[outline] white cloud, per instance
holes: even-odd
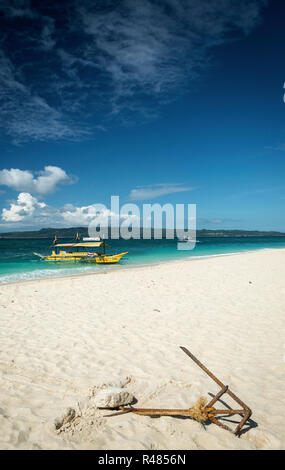
[[[30,4],[30,0],[15,0],[8,2],[10,1],[4,0],[0,0],[0,8],[3,12],[5,16],[10,17],[16,17],[21,18],[19,17],[33,18],[37,17],[37,13],[36,15],[32,10]]]
[[[212,218],[211,223],[215,224],[218,224],[223,223],[223,219],[213,219]]]
[[[40,174],[34,181],[35,192],[41,194],[45,194],[53,192],[56,188],[58,184],[68,183],[72,182],[71,178],[68,176],[64,170],[58,167],[54,166],[45,166],[44,170]]]
[[[43,202],[40,202],[37,198],[26,192],[21,192],[16,201],[10,202],[10,207],[2,209],[2,221],[8,225],[14,224],[14,228],[20,222],[26,226],[56,227],[79,226],[92,226],[96,218],[96,223],[100,222],[101,226],[116,225],[122,221],[137,221],[137,215],[130,215],[126,213],[119,214],[114,212],[100,204],[92,204],[78,207],[71,204],[67,204],[60,208],[49,206]]]
[[[19,222],[24,220],[24,219],[32,217],[37,209],[43,209],[46,207],[46,203],[40,202],[30,194],[25,192],[23,192],[18,195],[18,199],[15,203],[11,203],[9,209],[2,209],[2,220],[5,222]]]
[[[16,144],[31,141],[69,140],[76,141],[88,138],[112,119],[120,119],[120,123],[143,119],[155,119],[164,104],[191,90],[193,81],[202,76],[212,63],[211,49],[248,34],[260,23],[262,7],[267,4],[267,0],[213,0],[208,2],[199,0],[129,0],[96,2],[89,0],[62,2],[53,2],[48,11],[38,2],[0,0],[0,12],[4,15],[2,40],[0,46],[0,119],[2,131]]]
[[[43,97],[31,90],[29,86],[24,83],[22,75],[17,69],[10,59],[0,49],[0,98],[2,101],[0,111],[1,126],[5,132],[13,141],[15,145],[28,141],[45,141],[61,139],[74,141],[83,139],[89,134],[89,130],[74,126],[73,122],[65,117],[63,112],[48,104],[47,100]],[[47,47],[47,37],[45,40],[45,47]]]
[[[23,171],[19,169],[13,169],[7,170],[9,169],[4,169],[0,171],[0,185],[7,186],[16,190],[21,190],[28,191],[33,184],[33,174],[29,171]]]
[[[69,224],[79,224],[86,225],[92,221],[95,217],[100,216],[101,219],[107,223],[110,216],[116,217],[116,214],[107,209],[102,209],[100,204],[94,204],[86,206],[78,207],[69,204],[69,205],[63,207],[61,214],[63,221]]]
[[[7,186],[18,191],[24,191],[32,193],[42,194],[42,195],[54,192],[57,188],[58,185],[62,184],[71,183],[72,179],[66,173],[63,169],[55,166],[45,166],[43,171],[39,172],[38,176],[35,177],[33,173],[29,170],[11,169],[4,169],[0,171],[0,185]]]
[[[186,187],[180,184],[168,184],[156,184],[143,187],[139,187],[131,190],[129,197],[132,200],[150,200],[165,195],[181,192],[191,191],[196,188],[192,187]]]
[[[114,114],[127,108],[138,111],[144,108],[132,99],[140,94],[151,96],[160,103],[166,102],[177,97],[177,95],[186,92],[190,83],[209,67],[209,49],[223,44],[231,40],[230,31],[236,31],[235,37],[248,34],[260,22],[260,8],[266,4],[266,0],[242,0],[238,2],[231,0],[213,0],[209,2],[201,2],[201,0],[135,0],[121,0],[119,8],[112,7],[112,3],[107,2],[108,8],[100,10],[92,0],[81,3],[78,7],[83,29],[91,39],[88,45],[83,51],[84,57],[96,64],[97,68],[102,70],[113,89],[112,101]]]
[[[54,35],[55,31],[55,27],[54,20],[48,17],[45,17],[46,21],[46,24],[44,24],[41,35],[40,42],[41,45],[44,50],[50,50],[55,46],[56,42]]]
[[[279,151],[283,151],[281,152],[285,151],[285,144],[283,143],[280,144],[275,146],[266,146],[265,149],[268,150]]]
[[[242,221],[240,219],[224,218],[212,218],[214,219],[208,218],[198,218],[197,220],[198,224],[201,228],[205,226],[207,227],[209,225],[229,224],[232,226],[232,224],[239,223]]]
[[[115,224],[115,225],[122,221],[130,219],[137,220],[137,215],[127,214],[119,214],[115,213],[109,209],[101,206],[101,204],[92,204],[87,206],[77,207],[71,204],[67,204],[61,209],[60,214],[64,222],[70,225],[82,225],[86,226],[96,219],[100,221],[101,225]]]

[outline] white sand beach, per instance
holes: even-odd
[[[265,250],[257,252],[111,271],[107,273],[65,278],[40,280],[0,286],[0,449],[285,449],[284,411],[285,407],[285,330],[284,326],[285,302],[285,250]],[[89,397],[105,385],[111,384],[125,387],[137,398],[136,406],[158,408],[190,408],[202,395],[209,399],[211,393],[217,393],[219,387],[178,348],[185,346],[252,409],[251,429],[239,438],[213,424],[205,426],[193,420],[170,417],[153,418],[129,414],[107,418],[102,415],[109,413],[92,407]],[[78,416],[74,423],[59,432],[55,430],[54,421],[68,407],[75,408]],[[222,397],[230,406],[234,403],[226,397]]]

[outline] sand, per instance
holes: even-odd
[[[285,311],[285,250],[263,250],[263,251],[115,271],[101,274],[33,281],[0,286],[0,449],[285,449],[284,405],[285,359],[284,315]],[[124,387],[137,398],[137,406],[148,407],[186,408],[195,404],[198,398],[218,392],[218,387],[178,348],[184,345],[225,383],[253,410],[250,429],[239,438],[213,424],[204,426],[194,420],[169,417],[153,418],[130,414],[109,418],[102,416],[107,413],[92,407],[90,397],[107,384]],[[53,421],[68,407],[76,408],[77,418],[71,425],[56,432]]]

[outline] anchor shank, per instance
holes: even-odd
[[[221,388],[224,388],[225,386],[222,382],[199,361],[189,350],[184,347],[180,346],[181,349],[199,366],[208,376],[212,378],[212,380],[218,384]],[[246,410],[250,410],[245,403],[236,396],[232,391],[228,389],[226,393],[229,395],[239,404]]]

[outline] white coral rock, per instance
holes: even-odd
[[[125,389],[117,387],[110,387],[99,391],[95,396],[92,401],[95,406],[99,408],[116,408],[120,406],[129,404],[133,401],[134,397]]]

